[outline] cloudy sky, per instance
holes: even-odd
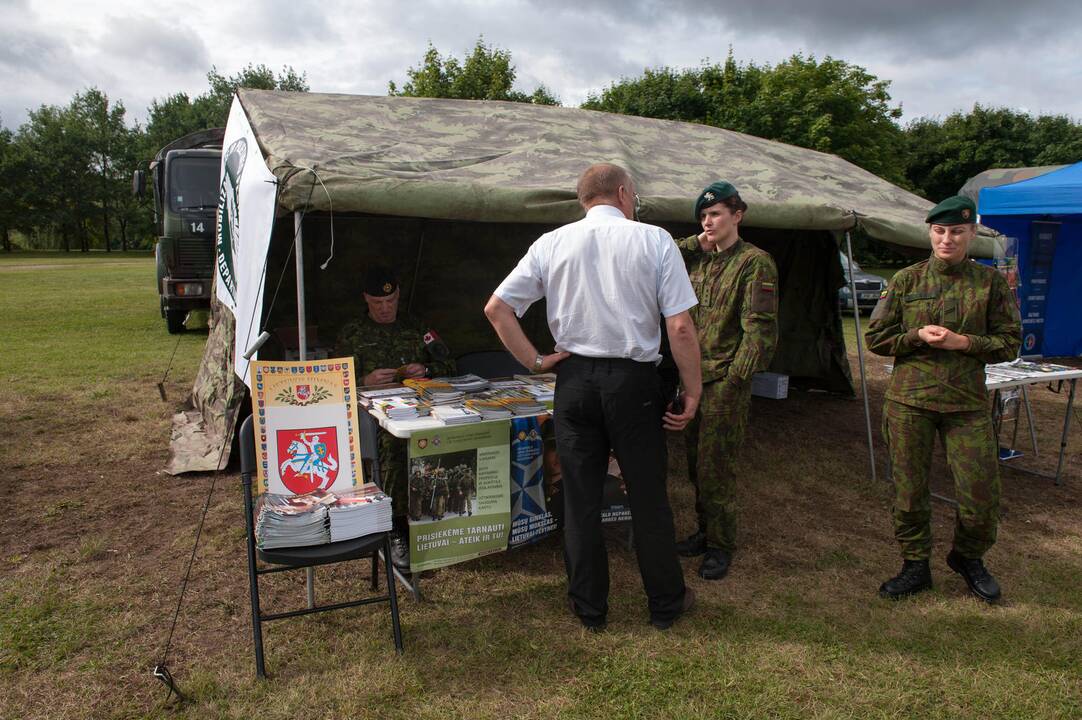
[[[182,90],[194,96],[207,90],[206,73],[213,65],[228,76],[250,62],[305,71],[312,91],[385,94],[389,79],[402,84],[407,69],[418,64],[428,44],[461,58],[483,34],[486,43],[510,51],[518,73],[517,87],[528,92],[543,83],[567,105],[576,105],[621,77],[638,76],[645,67],[691,67],[724,60],[730,45],[739,61],[774,64],[796,52],[844,59],[892,82],[891,93],[907,120],[970,109],[974,103],[1082,118],[1082,58],[1078,30],[1082,23],[1082,2],[1075,0],[761,0],[740,3],[709,0],[419,0],[396,2],[373,0],[239,0],[214,3],[149,0],[0,0],[0,121],[14,128],[26,119],[26,110],[44,104],[66,104],[75,92],[93,86],[124,102],[130,117],[142,120],[150,101]]]

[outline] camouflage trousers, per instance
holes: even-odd
[[[387,432],[381,430],[378,435],[378,449],[382,489],[392,499],[392,513],[396,520],[406,518],[408,507],[408,455],[407,440],[397,438]]]
[[[979,559],[996,541],[1000,492],[996,442],[988,410],[942,413],[887,400],[884,409],[883,431],[889,447],[895,492],[892,514],[895,534],[904,559],[917,560],[930,558],[932,543],[929,474],[936,434],[940,436],[954,480],[957,505],[953,546],[964,558]]]
[[[731,553],[735,550],[736,518],[735,498],[736,490],[735,463],[743,442],[750,405],[751,382],[733,383],[723,379],[705,385],[697,414],[685,430],[685,441],[687,452],[688,474],[696,489],[696,510],[700,529],[705,531],[707,546]]]

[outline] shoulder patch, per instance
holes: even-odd
[[[777,306],[777,301],[776,284],[771,281],[759,281],[757,280],[752,283],[752,296],[750,306],[750,311],[754,313],[772,313],[776,312]]]

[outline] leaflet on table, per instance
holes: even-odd
[[[409,441],[409,530],[411,570],[417,572],[446,566],[506,549],[510,523],[510,460],[508,443],[509,421],[498,421],[457,427],[444,427],[414,432]]]
[[[363,483],[360,455],[359,433],[355,421],[355,382],[352,358],[335,358],[311,362],[253,362],[250,369],[252,394],[254,433],[257,445],[258,491],[286,495],[309,493],[314,490],[345,491]]]

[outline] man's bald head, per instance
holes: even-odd
[[[630,174],[622,167],[609,163],[600,163],[589,166],[581,175],[577,184],[577,194],[580,204],[587,209],[595,205],[605,203],[619,205],[619,190],[621,186],[625,188],[626,193],[630,196],[634,196],[634,187]]]

